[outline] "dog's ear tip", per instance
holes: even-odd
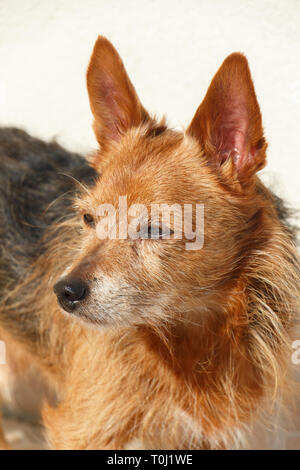
[[[248,60],[247,57],[244,52],[239,51],[235,51],[226,56],[226,57],[223,62],[223,64],[239,64],[243,65],[248,64]]]
[[[97,37],[95,44],[95,45],[104,44],[111,44],[111,43],[106,36],[102,35],[99,34]]]
[[[249,63],[246,55],[242,52],[233,52],[225,58],[221,67],[222,69],[227,68],[231,70],[235,69],[239,73],[244,71],[248,74],[250,74]]]
[[[102,53],[106,51],[110,51],[114,50],[114,48],[112,44],[106,36],[102,35],[98,35],[98,36],[94,44],[93,51],[93,56],[98,56]]]
[[[244,52],[240,51],[235,51],[231,53],[225,58],[225,61],[229,60],[232,61],[247,61],[247,58]]]

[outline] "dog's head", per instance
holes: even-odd
[[[100,36],[95,45],[87,75],[87,83],[91,107],[94,117],[94,130],[101,149],[93,156],[92,164],[100,175],[95,185],[82,193],[75,203],[82,219],[82,242],[80,254],[54,288],[63,309],[96,325],[131,325],[146,324],[155,325],[182,320],[200,323],[211,309],[223,310],[228,294],[237,288],[244,257],[250,256],[252,243],[256,243],[261,234],[264,203],[255,173],[264,166],[266,145],[263,135],[261,116],[246,58],[242,54],[234,53],[227,58],[213,79],[206,95],[185,133],[169,129],[163,121],[158,122],[148,114],[140,102],[118,54],[108,40]]]

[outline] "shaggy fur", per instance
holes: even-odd
[[[117,52],[105,38],[98,37],[87,74],[90,102],[95,119],[94,130],[102,148],[89,158],[94,172],[76,155],[67,155],[57,144],[48,146],[15,130],[2,130],[1,178],[4,173],[1,194],[1,288],[0,321],[5,337],[41,368],[57,391],[59,403],[56,407],[44,405],[43,417],[51,447],[59,449],[121,449],[131,447],[181,449],[218,449],[244,446],[248,430],[291,395],[291,346],[299,312],[299,261],[292,230],[285,221],[288,214],[279,199],[263,186],[255,173],[265,165],[266,144],[263,135],[260,113],[246,59],[240,54],[232,54],[222,65],[186,133],[177,132],[151,118],[140,103]],[[202,250],[186,251],[185,240],[98,240],[93,224],[85,225],[85,215],[96,222],[96,209],[102,202],[117,205],[119,195],[128,195],[128,204],[141,203],[149,207],[151,203],[203,203],[205,208],[205,240]],[[89,287],[89,294],[72,316],[58,306],[53,286],[68,275],[83,280]],[[73,209],[63,193],[74,190],[69,179],[58,175],[67,172],[80,182]],[[13,143],[19,139],[19,150],[13,151]]]

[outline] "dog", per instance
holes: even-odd
[[[214,77],[205,97],[185,132],[169,128],[164,119],[156,120],[143,107],[116,50],[106,38],[98,36],[87,72],[87,87],[99,149],[90,155],[85,163],[78,155],[66,155],[61,148],[30,140],[35,149],[24,154],[21,142],[19,152],[10,152],[15,136],[11,135],[1,156],[1,256],[0,275],[1,295],[0,314],[1,334],[9,348],[27,364],[34,364],[56,392],[56,405],[44,402],[42,417],[50,447],[56,449],[217,449],[246,448],[254,425],[268,421],[278,404],[287,403],[294,391],[291,355],[299,316],[299,258],[295,244],[295,231],[289,223],[289,213],[280,199],[264,186],[256,173],[265,166],[267,144],[263,134],[262,119],[247,61],[242,53],[234,53],[227,57]],[[197,226],[196,213],[192,210],[190,230],[176,237],[178,220],[175,211],[184,206],[201,206],[203,237],[198,247],[191,247],[191,236]],[[151,207],[156,204],[175,208],[172,218],[153,220]],[[109,209],[120,208],[120,198],[125,197],[129,207],[127,225],[119,212],[117,216]],[[16,131],[4,130],[25,141],[31,138]],[[105,226],[107,238],[98,235]]]

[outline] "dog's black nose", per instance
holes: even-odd
[[[56,293],[58,300],[62,308],[68,312],[72,312],[78,307],[80,303],[86,296],[88,291],[88,287],[82,280],[73,278],[66,277],[54,285],[54,292]]]

